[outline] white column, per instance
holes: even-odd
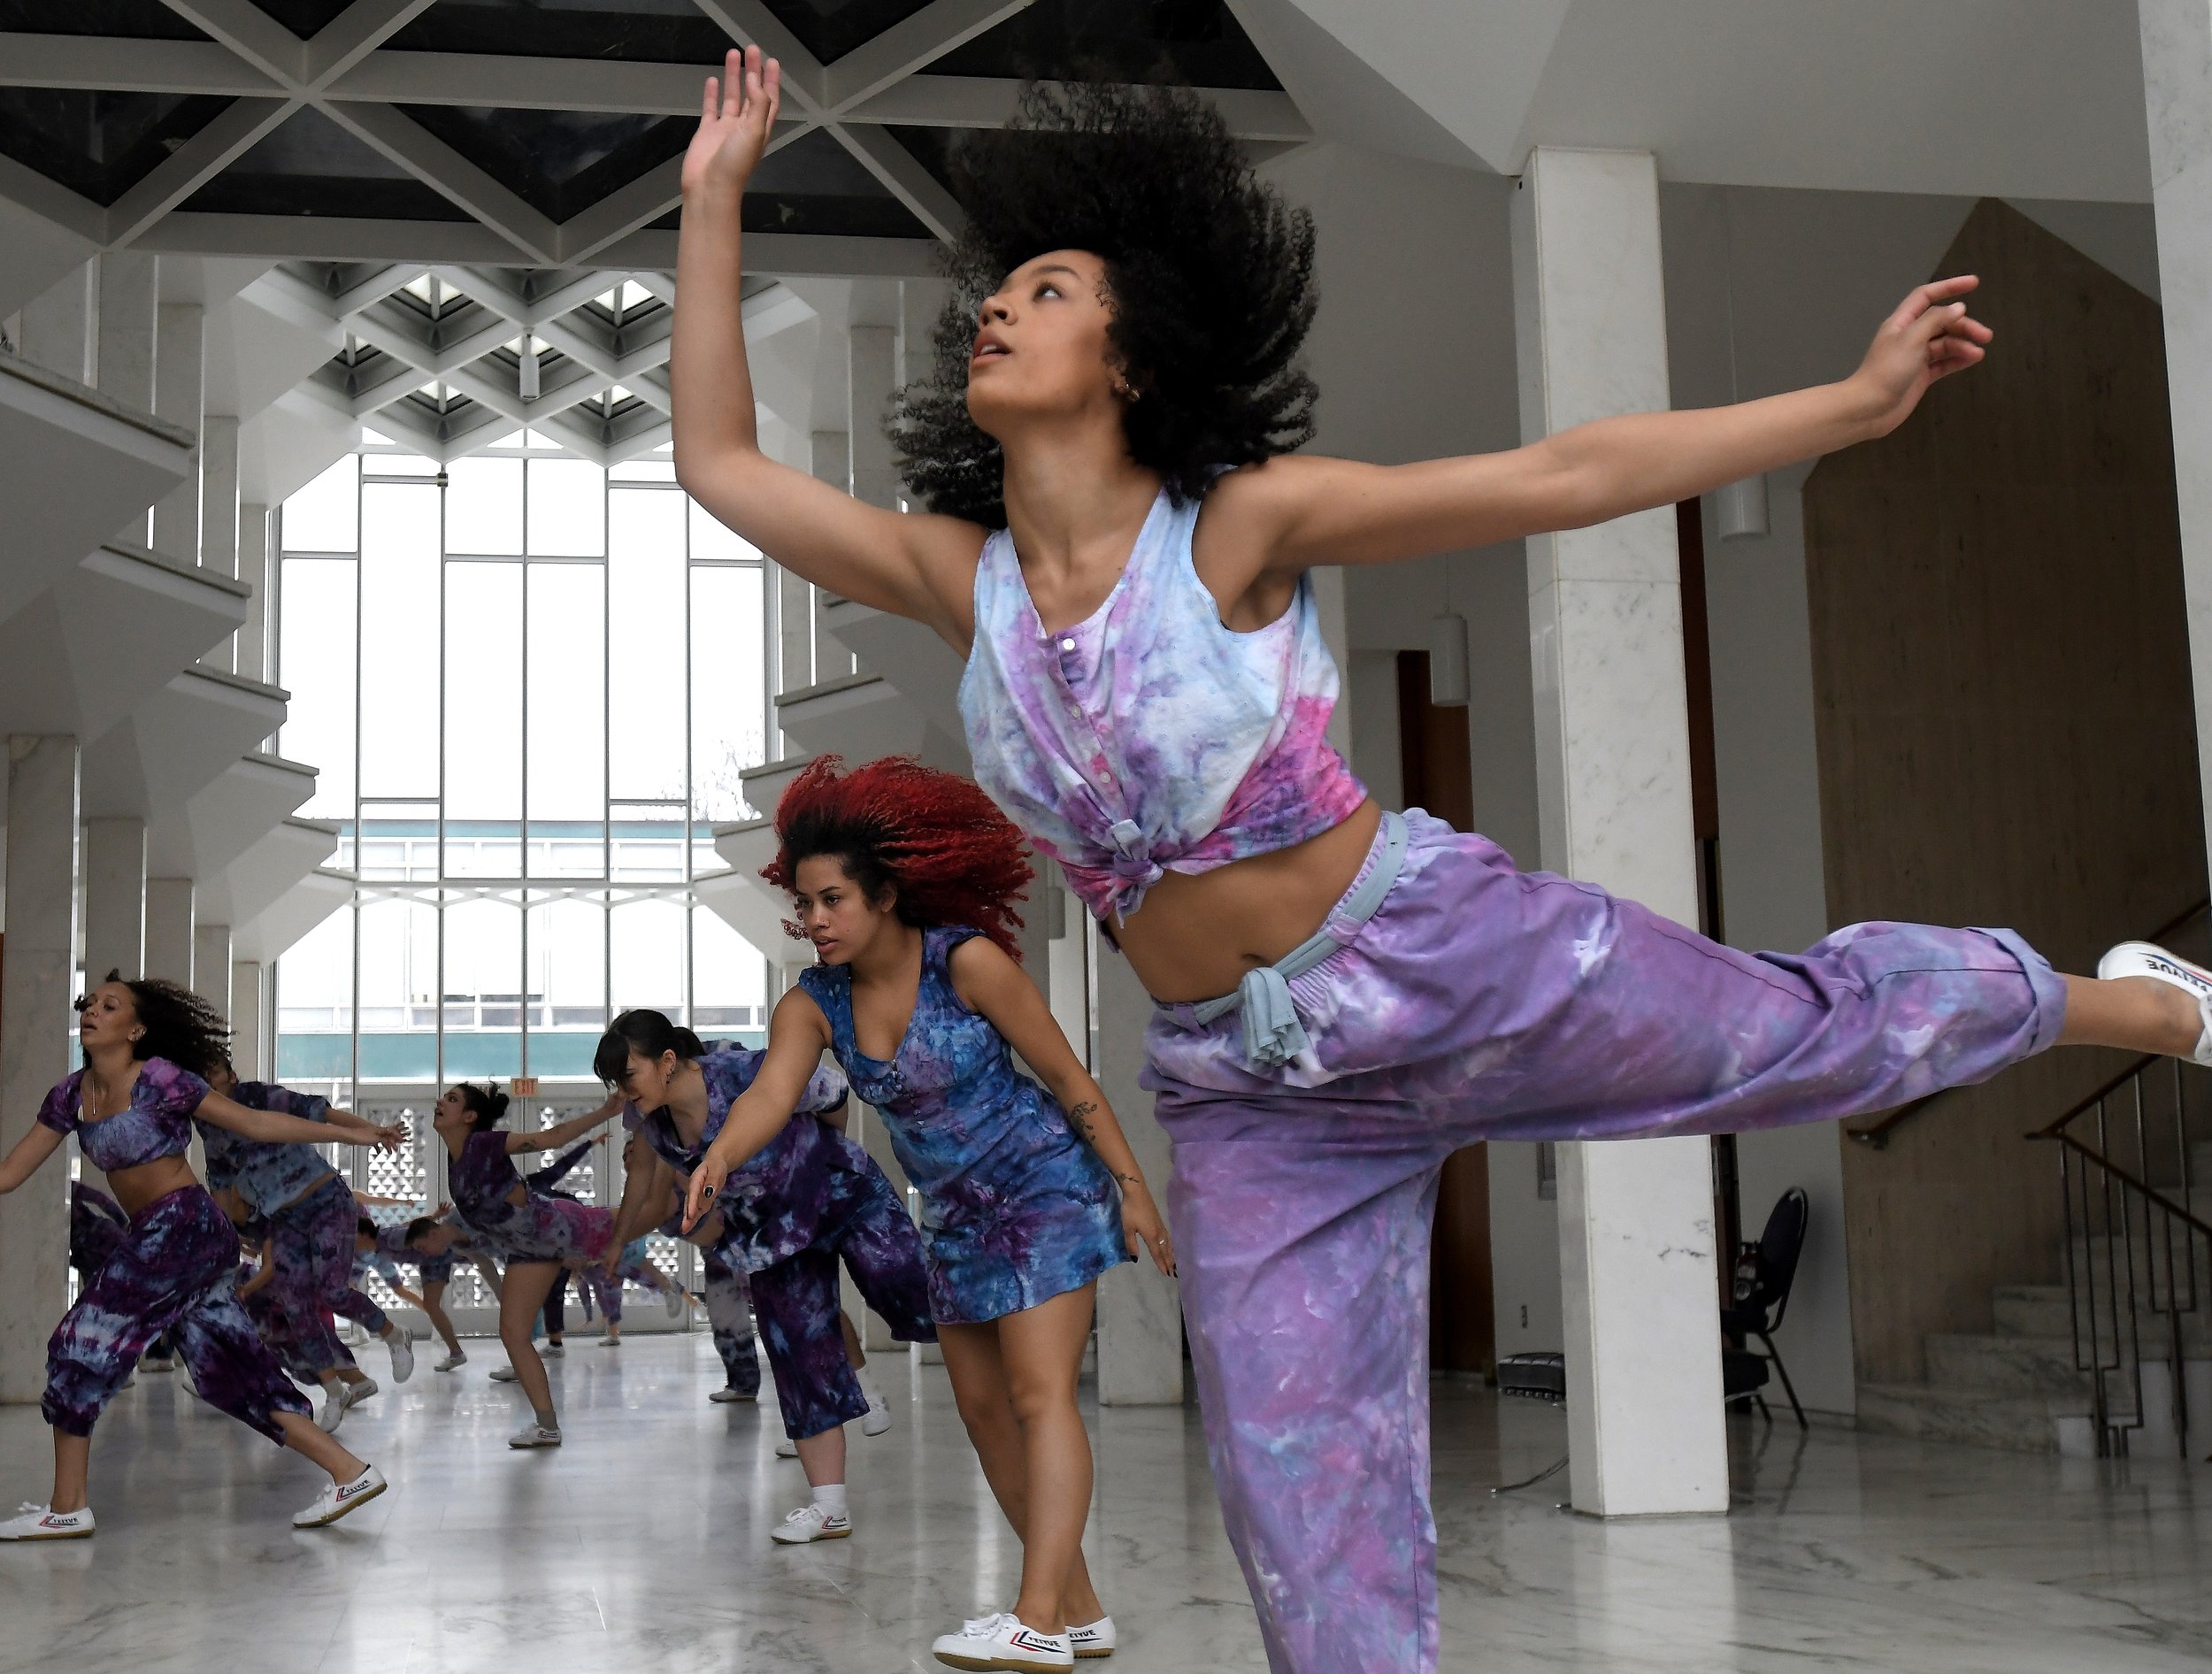
[[[154,411],[157,305],[157,257],[127,250],[104,253],[97,258],[97,322],[96,384],[104,395],[142,411]]]
[[[147,836],[144,821],[129,818],[103,818],[86,821],[84,863],[85,893],[85,966],[89,981],[101,981],[111,969],[134,979],[146,969]]]
[[[165,303],[159,307],[155,391],[155,413],[200,436],[204,414],[204,311],[198,304]],[[204,456],[196,442],[194,472],[153,507],[151,547],[164,556],[196,565],[200,562],[201,521],[201,482],[197,465]]]
[[[74,737],[13,735],[8,739],[4,941],[0,942],[0,1155],[27,1133],[46,1093],[67,1074],[70,1009],[74,989],[74,872],[78,832],[79,749]],[[65,1306],[67,1239],[67,1169],[58,1156],[30,1182],[0,1203],[0,1402],[35,1402],[44,1387],[44,1345]]]
[[[898,509],[900,481],[885,420],[898,384],[898,334],[896,326],[854,325],[848,332],[848,434],[850,457],[851,493],[864,503],[889,510]]]
[[[2139,0],[2139,11],[2170,410],[2185,595],[2194,680],[2200,771],[2208,808],[2212,808],[2212,8],[2198,0]]]
[[[25,306],[21,313],[19,352],[26,360],[80,383],[93,384],[97,377],[98,263],[92,259]]]
[[[195,883],[191,879],[149,879],[146,888],[144,975],[192,987],[194,975]]]
[[[227,924],[196,925],[193,935],[193,979],[190,986],[208,1002],[227,1014],[231,1004],[232,932]]]
[[[239,509],[238,577],[251,587],[247,619],[234,638],[235,650],[231,666],[236,673],[261,681],[270,679],[271,610],[276,567],[271,538],[273,519],[266,506],[242,502]]]
[[[1600,1516],[1725,1511],[1727,1492],[1708,1140],[1686,1138],[1559,1147],[1559,1209],[1572,1504]],[[1527,542],[1543,864],[1694,924],[1696,902],[1677,541],[1671,509]],[[1515,199],[1512,227],[1523,435],[1532,441],[1600,417],[1670,405],[1655,159],[1647,153],[1545,149],[1532,152]]]
[[[201,434],[202,523],[201,550],[203,565],[227,576],[237,576],[240,549],[239,447],[240,419],[234,416],[209,413],[204,416]]]
[[[812,475],[846,493],[852,490],[850,438],[841,428],[812,431],[810,437]],[[808,603],[808,640],[812,648],[812,684],[833,680],[854,672],[856,661],[839,642],[821,631],[814,616],[819,608],[818,590],[804,583]]]
[[[257,961],[238,961],[232,964],[228,1014],[233,1031],[232,1062],[241,1079],[271,1079],[271,1068],[265,1059],[263,1022],[265,1002],[265,966]]]
[[[1178,1405],[1184,1400],[1182,1340],[1178,1285],[1147,1261],[1118,1266],[1102,1277],[1097,1292],[1098,1398],[1103,1405]],[[1167,1137],[1155,1118],[1153,1096],[1136,1084],[1144,1059],[1142,1039],[1153,1002],[1129,965],[1118,953],[1101,948],[1095,959],[1095,1002],[1101,1062],[1092,1067],[1156,1200],[1164,1207],[1170,1163]]]

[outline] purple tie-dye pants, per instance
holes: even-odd
[[[1597,887],[1517,868],[1495,844],[1410,810],[1410,843],[1397,882],[1364,925],[1334,912],[1328,927],[1342,950],[1287,986],[1313,1044],[1277,1069],[1248,1068],[1237,1013],[1200,1025],[1191,1006],[1158,1007],[1148,1032],[1146,1073],[1174,1155],[1169,1200],[1194,1367],[1228,1532],[1245,1570],[1273,1670],[1300,1674],[1435,1670],[1439,1653],[1427,1383],[1429,1242],[1438,1170],[1452,1149],[1485,1140],[1591,1140],[1733,1132],[1837,1118],[1985,1078],[2056,1040],[2065,993],[2053,969],[2012,933],[1869,923],[1839,931],[1801,956],[1747,955],[1717,944]]]
[[[388,1327],[388,1317],[369,1295],[352,1287],[358,1208],[343,1181],[334,1175],[268,1217],[275,1274],[257,1297],[257,1312],[271,1346],[294,1377],[313,1383],[327,1372],[354,1366],[354,1358],[336,1336],[332,1316],[349,1318],[378,1336]]]
[[[285,1378],[234,1294],[239,1241],[231,1224],[204,1187],[196,1184],[158,1197],[136,1215],[55,1330],[48,1346],[48,1383],[40,1404],[46,1422],[67,1434],[88,1436],[99,1414],[156,1338],[169,1331],[198,1391],[205,1401],[282,1444],[277,1413],[309,1414],[309,1405]]]

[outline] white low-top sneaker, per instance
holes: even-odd
[[[941,1636],[933,1643],[933,1654],[941,1664],[964,1670],[1010,1670],[1017,1674],[1046,1674],[1071,1669],[1074,1659],[1067,1633],[1042,1632],[1025,1625],[1012,1613],[1002,1613],[966,1622],[959,1633]]]
[[[2096,973],[2100,979],[2108,980],[2134,977],[2149,977],[2179,988],[2197,1001],[2201,1031],[2191,1058],[2198,1064],[2212,1066],[2212,973],[2150,942],[2126,941],[2110,948],[2100,960]]]
[[[726,1386],[710,1392],[709,1398],[711,1402],[724,1404],[757,1401],[757,1393],[749,1393],[732,1386]]]
[[[396,1329],[388,1341],[392,1371],[396,1384],[404,1384],[411,1377],[415,1368],[415,1357],[409,1335],[403,1330]]]
[[[849,1514],[827,1512],[817,1504],[810,1503],[793,1511],[771,1533],[771,1540],[780,1544],[800,1544],[849,1537],[853,1530]]]
[[[457,1349],[449,1352],[434,1364],[433,1370],[439,1372],[449,1372],[456,1371],[467,1363],[468,1358],[465,1352]]]
[[[316,1415],[316,1423],[326,1433],[334,1435],[338,1431],[349,1404],[343,1383],[325,1387]]]
[[[864,1434],[870,1437],[881,1435],[893,1428],[893,1416],[880,1393],[872,1389],[865,1390],[869,1404],[868,1410],[860,1422]]]
[[[1068,1631],[1072,1655],[1078,1659],[1102,1658],[1112,1656],[1117,1646],[1117,1634],[1111,1616],[1105,1616],[1087,1625],[1071,1625]]]
[[[380,1393],[380,1387],[373,1378],[365,1377],[358,1381],[342,1384],[348,1409],[357,1407]]]
[[[493,1380],[511,1383],[518,1380],[518,1375],[511,1364],[493,1369],[489,1376]]]
[[[787,1435],[779,1439],[775,1449],[775,1454],[778,1458],[787,1459],[797,1459],[798,1450],[795,1440]]]
[[[68,1512],[54,1512],[46,1505],[35,1502],[22,1502],[18,1515],[0,1523],[0,1541],[55,1540],[87,1538],[95,1534],[96,1518],[88,1507]]]
[[[565,1354],[565,1345],[561,1343],[547,1343],[541,1347],[540,1351],[541,1359],[553,1359],[562,1357]]]
[[[563,1442],[562,1432],[557,1428],[541,1425],[533,1420],[510,1437],[508,1443],[511,1448],[525,1449],[560,1447]]]
[[[365,1467],[359,1475],[347,1483],[328,1483],[311,1505],[294,1516],[291,1522],[296,1528],[320,1527],[333,1524],[384,1492],[388,1485],[380,1471],[373,1465]]]
[[[672,1286],[663,1293],[664,1304],[668,1317],[672,1319],[682,1318],[687,1305],[687,1297],[680,1286]]]
[[[619,1347],[622,1340],[618,1336],[610,1335],[604,1335],[597,1340],[597,1346],[603,1348]]]

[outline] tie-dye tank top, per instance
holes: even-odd
[[[1339,694],[1339,673],[1323,638],[1310,579],[1302,579],[1291,606],[1275,621],[1249,634],[1229,630],[1192,562],[1192,535],[1202,502],[1176,505],[1164,491],[1153,504],[1122,575],[1101,607],[1083,622],[1048,634],[1032,600],[1008,531],[987,538],[975,576],[975,636],[960,688],[960,705],[977,779],[1037,847],[1060,863],[1074,889],[1102,920],[1133,911],[1164,871],[1195,873],[1303,841],[1337,825],[1362,805],[1367,793],[1325,735]]]

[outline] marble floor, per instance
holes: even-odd
[[[795,1464],[773,1459],[771,1410],[708,1404],[718,1371],[704,1337],[642,1338],[607,1352],[581,1340],[557,1367],[569,1445],[556,1453],[511,1454],[502,1442],[519,1415],[512,1392],[487,1379],[499,1352],[487,1342],[458,1377],[423,1371],[349,1417],[344,1440],[386,1469],[394,1491],[334,1530],[296,1534],[285,1521],[317,1486],[308,1467],[190,1400],[173,1378],[142,1378],[101,1424],[93,1478],[103,1530],[93,1542],[0,1548],[0,1670],[399,1674],[464,1671],[870,1674],[929,1669],[928,1639],[1012,1597],[1018,1557],[965,1449],[941,1371],[887,1355],[879,1362],[900,1422],[886,1438],[853,1441],[853,1540],[785,1550],[764,1536],[803,1490]],[[2212,1654],[2212,1470],[2160,1461],[2063,1461],[1746,1421],[1733,1428],[1738,1504],[1729,1518],[1605,1525],[1557,1511],[1560,1478],[1500,1501],[1486,1487],[1541,1466],[1563,1446],[1561,1417],[1469,1389],[1439,1386],[1437,1465],[1448,1669],[1707,1671],[1837,1669],[2019,1674],[2201,1670]],[[1100,1486],[1090,1547],[1102,1589],[1123,1627],[1123,1674],[1263,1669],[1241,1581],[1220,1530],[1194,1412],[1125,1409],[1095,1414]],[[45,1491],[50,1447],[35,1409],[0,1408],[0,1492],[9,1502]]]

